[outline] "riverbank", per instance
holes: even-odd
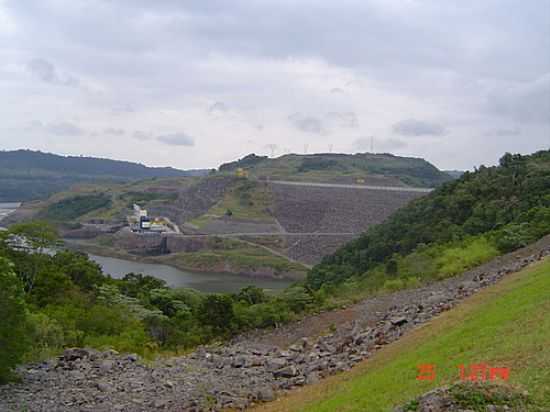
[[[2,221],[7,217],[12,214],[21,206],[21,202],[0,202],[0,229],[2,226]]]
[[[100,245],[94,242],[70,239],[64,239],[65,245],[70,249],[90,254],[126,260],[132,262],[148,264],[158,264],[170,266],[179,270],[190,272],[201,273],[207,275],[212,274],[247,277],[252,283],[269,280],[290,282],[304,279],[308,269],[299,263],[291,262],[281,257],[272,255],[260,248],[247,248],[246,253],[240,254],[244,250],[240,249],[229,251],[202,251],[186,253],[173,253],[155,256],[142,256],[129,253],[119,248]]]

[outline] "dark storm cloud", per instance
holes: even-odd
[[[158,141],[168,145],[179,146],[184,146],[191,147],[195,145],[194,139],[190,136],[184,133],[177,133],[173,134],[158,136],[157,139]]]
[[[447,133],[445,129],[441,124],[431,122],[414,119],[405,119],[393,125],[392,129],[394,133],[405,136],[417,137],[422,136],[441,136]]]
[[[310,116],[306,116],[300,113],[295,113],[287,117],[292,126],[299,130],[303,132],[316,134],[320,134],[323,132],[323,128],[321,120],[315,117]]]

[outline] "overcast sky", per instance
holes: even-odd
[[[0,0],[0,149],[32,148],[56,153],[99,156],[181,168],[214,167],[252,152],[270,154],[275,145],[275,153],[353,152],[374,151],[423,157],[443,169],[466,169],[481,164],[494,164],[504,151],[527,153],[550,147],[550,0],[330,0],[110,0]]]

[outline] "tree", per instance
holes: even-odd
[[[241,289],[241,291],[237,294],[237,298],[239,301],[247,303],[249,305],[253,305],[265,302],[269,299],[268,298],[263,289],[252,285],[246,287]]]
[[[30,249],[30,253],[25,254],[20,265],[18,261],[18,273],[21,277],[24,283],[25,290],[29,293],[33,289],[39,267],[43,265],[45,260],[49,257],[43,254],[59,244],[57,231],[53,226],[46,222],[40,221],[31,221],[12,225],[9,229],[9,235],[19,238],[26,248]]]
[[[9,232],[14,235],[22,237],[26,241],[34,253],[43,253],[48,249],[52,248],[58,245],[59,236],[54,226],[47,222],[37,220],[28,222],[20,223],[13,225],[9,228]]]
[[[145,299],[149,294],[151,290],[158,289],[166,289],[166,282],[160,279],[147,275],[131,273],[127,273],[120,282],[120,291],[124,294],[128,296],[141,299]]]
[[[29,347],[29,342],[26,335],[27,327],[27,313],[24,298],[24,294],[22,285],[12,269],[13,265],[7,259],[0,257],[0,313],[2,317],[0,324],[0,383],[6,382],[10,378],[12,369],[21,361],[23,355]]]
[[[203,324],[211,327],[213,332],[217,335],[223,335],[232,330],[235,319],[232,300],[229,295],[217,294],[210,294],[202,303],[199,310],[199,319]]]
[[[61,271],[70,277],[75,284],[85,291],[92,291],[96,289],[96,287],[101,285],[106,281],[106,277],[103,275],[101,267],[96,263],[90,260],[86,254],[68,251],[63,251],[58,253],[54,256],[53,261]]]

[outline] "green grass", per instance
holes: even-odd
[[[206,214],[194,219],[190,222],[198,227],[202,227],[212,220],[225,216],[227,211],[230,210],[232,219],[240,219],[271,223],[275,220],[269,211],[273,203],[273,196],[269,187],[262,183],[251,181],[246,179],[242,179],[233,187],[232,187],[218,203],[208,210]]]
[[[395,266],[394,273],[388,270],[388,265],[380,264],[361,275],[353,277],[339,284],[325,288],[329,293],[326,297],[326,309],[334,308],[347,304],[354,303],[372,296],[402,289],[414,288],[456,275],[486,262],[499,255],[498,251],[493,242],[484,236],[478,236],[447,244],[418,247],[415,251],[405,256],[394,256]]]
[[[232,271],[246,271],[272,268],[277,274],[284,273],[294,273],[296,278],[304,278],[307,270],[303,265],[288,260],[283,257],[277,256],[262,248],[253,246],[239,241],[227,239],[224,239],[219,245],[211,245],[211,249],[194,252],[182,253],[178,253],[165,256],[158,258],[165,263],[169,263],[182,268],[200,270],[215,271],[229,264]]]
[[[242,163],[242,165],[237,162],[233,164],[233,168],[224,173],[234,173],[234,169],[241,166],[248,170],[251,177],[269,177],[273,179],[328,182],[338,179],[345,178],[349,181],[374,175],[389,176],[399,178],[404,183],[416,186],[433,187],[451,179],[448,175],[438,170],[432,165],[422,159],[399,157],[386,154],[364,154],[347,155],[324,153],[325,154],[306,155],[288,154],[275,158],[263,159],[254,164]]]
[[[459,377],[458,365],[485,363],[493,367],[507,367],[511,368],[510,383],[528,390],[535,401],[546,408],[550,408],[550,319],[550,258],[545,261],[506,278],[498,284],[478,293],[451,311],[444,314],[406,336],[401,340],[387,347],[349,373],[331,377],[320,384],[309,387],[265,408],[270,411],[390,411],[396,406],[407,402],[431,389],[457,381]],[[432,382],[416,380],[419,364],[436,364],[437,379]]]

